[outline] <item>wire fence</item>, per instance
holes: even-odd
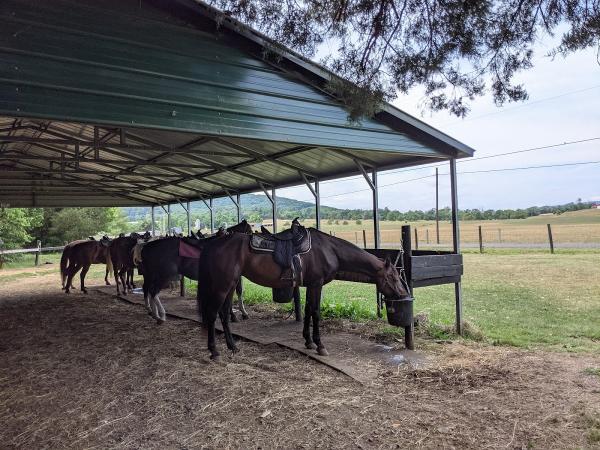
[[[546,248],[550,250],[557,248],[600,248],[600,224],[592,224],[552,225],[540,223],[539,225],[513,225],[506,227],[496,224],[483,225],[477,224],[461,224],[460,233],[461,248],[477,248],[481,250],[498,248]],[[440,224],[439,233],[439,240],[435,224],[424,226],[413,226],[411,235],[412,249],[450,249],[452,245],[452,228],[448,223]],[[374,246],[374,231],[366,228],[361,230],[331,230],[331,234],[354,243],[359,246],[369,248]],[[399,248],[401,240],[401,229],[382,229],[380,232],[382,248]]]

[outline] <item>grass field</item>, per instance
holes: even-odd
[[[590,250],[561,251],[553,255],[542,252],[501,250],[482,255],[474,252],[464,253],[465,275],[463,279],[464,315],[470,336],[497,345],[508,345],[531,348],[541,347],[563,351],[589,351],[600,354],[600,251]],[[323,295],[322,312],[324,317],[339,317],[362,321],[377,319],[373,286],[361,284],[335,281],[325,287]],[[415,294],[415,313],[424,313],[428,319],[427,334],[444,339],[452,337],[454,318],[453,284],[416,289]],[[270,290],[245,281],[245,297],[248,303],[269,303],[271,298]]]
[[[600,209],[590,209],[555,215],[547,215],[531,217],[526,219],[505,220],[465,221],[460,222],[461,240],[463,244],[478,244],[478,226],[482,226],[483,239],[484,243],[522,244],[544,244],[548,243],[547,224],[551,224],[555,243],[559,246],[563,244],[597,244],[600,248]],[[382,243],[387,246],[399,245],[401,226],[408,224],[418,230],[420,246],[427,246],[427,229],[429,234],[429,243],[433,244],[435,240],[435,221],[404,222],[394,221],[384,221],[380,223]],[[359,224],[349,219],[345,226],[342,220],[330,224],[325,219],[322,223],[323,232],[333,232],[339,237],[357,243],[362,246],[362,230],[366,230],[367,246],[373,246],[373,220],[364,220]],[[451,226],[450,222],[440,222],[440,242],[448,246],[452,243]],[[306,219],[305,224],[313,225],[314,221]],[[285,227],[286,221],[281,221],[280,226]]]

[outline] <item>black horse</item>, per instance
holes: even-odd
[[[208,346],[212,360],[219,357],[215,342],[215,322],[218,314],[221,319],[228,348],[233,352],[237,351],[229,326],[229,310],[234,289],[240,276],[244,276],[257,284],[274,288],[289,288],[290,280],[282,277],[282,269],[269,253],[256,253],[250,249],[250,236],[239,234],[232,234],[207,244],[202,251],[198,273],[198,287],[197,296],[199,311],[208,330]],[[301,284],[307,288],[303,335],[307,348],[316,348],[320,356],[329,354],[321,341],[319,328],[321,292],[323,286],[333,280],[339,271],[358,273],[371,279],[381,293],[388,298],[407,298],[409,294],[393,264],[388,260],[384,261],[346,241],[326,234],[315,229],[303,230],[309,232],[312,243],[312,249],[301,256]],[[312,320],[312,338],[309,330]]]
[[[164,322],[166,318],[165,310],[158,296],[160,290],[167,288],[171,281],[180,279],[181,275],[193,280],[198,280],[198,267],[199,257],[205,245],[224,236],[228,233],[252,233],[251,226],[244,220],[239,224],[218,232],[213,236],[201,239],[194,237],[169,237],[148,242],[141,248],[141,261],[135,261],[144,277],[143,289],[146,307],[151,315],[160,323]],[[243,301],[243,287],[241,278],[238,278],[235,288],[238,298],[238,306],[244,320],[248,318]],[[233,322],[238,320],[230,306],[230,317]]]

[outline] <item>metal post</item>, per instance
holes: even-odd
[[[153,237],[157,236],[156,235],[155,228],[155,207],[153,204],[151,207],[151,232]]]
[[[238,223],[240,223],[242,219],[241,204],[241,197],[239,193],[236,195],[237,205],[237,219]]]
[[[377,172],[375,169],[372,171],[373,193],[373,208],[374,230],[374,245],[375,249],[380,248],[380,239],[381,241],[380,232],[379,214],[378,207],[378,189]]]
[[[35,255],[35,266],[39,266],[39,260],[41,253],[41,241],[39,240],[37,240],[37,251]]]
[[[214,232],[214,215],[213,204],[213,200],[211,197],[209,200],[210,220],[210,233],[213,234]]]
[[[483,246],[482,231],[482,227],[480,224],[478,227],[479,241],[479,245],[480,253],[483,253]]]
[[[553,237],[552,233],[551,224],[547,224],[548,235],[550,247],[551,254],[555,253],[554,252],[554,248]]]
[[[320,230],[321,228],[321,219],[320,198],[320,193],[319,182],[317,178],[315,181],[315,190],[316,194],[315,199],[315,211],[316,215],[315,220],[315,225],[316,229]]]
[[[167,204],[167,234],[169,234],[171,229],[171,205],[169,204]]]
[[[190,203],[188,200],[186,203],[187,225],[187,235],[190,236],[191,234],[191,226],[190,207]]]
[[[455,254],[460,254],[460,236],[458,210],[457,178],[456,173],[456,161],[454,157],[450,161],[451,196],[452,212],[453,250]],[[456,317],[456,331],[458,335],[462,334],[462,300],[461,281],[455,283],[455,295]]]
[[[277,233],[277,210],[276,191],[274,187],[272,190],[272,200],[273,220],[273,233]]]
[[[437,166],[436,169],[436,238],[438,246],[440,244],[439,223],[439,172]]]

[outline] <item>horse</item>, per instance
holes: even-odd
[[[208,328],[208,349],[213,360],[219,359],[219,355],[215,341],[215,322],[218,314],[222,322],[227,347],[234,353],[238,351],[230,331],[228,311],[237,280],[243,276],[260,285],[275,288],[290,288],[290,279],[282,279],[282,270],[270,254],[253,252],[250,248],[251,236],[240,234],[231,234],[210,243],[204,247],[198,267],[198,288],[197,295],[198,309],[204,325]],[[333,280],[339,271],[356,273],[369,278],[386,298],[405,298],[410,297],[409,291],[402,281],[396,269],[389,259],[382,260],[347,241],[329,235],[312,228],[308,229],[299,227],[310,234],[311,250],[301,255],[301,284],[307,288],[303,332],[306,348],[315,349],[319,355],[327,357],[328,353],[321,340],[319,327],[321,294],[323,286]],[[312,337],[310,331],[312,320]]]
[[[106,264],[105,281],[106,285],[110,285],[108,278],[109,273],[114,272],[109,250],[110,240],[106,235],[100,241],[92,240],[82,240],[74,241],[66,245],[63,251],[60,262],[60,269],[62,285],[62,289],[68,294],[73,287],[72,284],[73,277],[81,270],[80,279],[82,292],[87,293],[85,286],[85,277],[92,263],[93,264]]]
[[[114,269],[114,273],[117,290],[117,296],[121,293],[119,287],[119,279],[123,289],[123,294],[127,296],[127,291],[135,288],[133,277],[133,273],[135,265],[133,257],[133,249],[139,241],[146,241],[152,236],[147,232],[143,235],[136,233],[131,233],[129,237],[122,235],[112,241],[110,245],[110,254]]]
[[[146,307],[149,313],[159,324],[164,322],[166,318],[165,310],[158,296],[160,290],[168,287],[170,280],[177,279],[182,275],[193,280],[197,280],[198,272],[198,262],[199,256],[204,246],[211,241],[219,239],[228,233],[252,233],[252,229],[245,219],[242,222],[225,230],[221,229],[214,235],[203,239],[191,238],[169,237],[149,242],[141,247],[141,257],[134,256],[138,261],[139,266],[144,278],[143,290]],[[239,309],[242,315],[242,319],[247,319],[248,315],[243,302],[243,288],[241,279],[238,279],[234,288],[237,292]],[[238,321],[231,307],[229,313],[232,321]],[[137,246],[133,255],[140,253]],[[181,252],[187,253],[183,256]]]

